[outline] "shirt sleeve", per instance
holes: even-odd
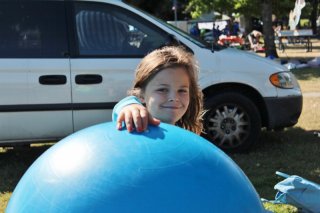
[[[114,106],[112,114],[112,121],[117,121],[118,115],[122,108],[128,105],[133,104],[138,104],[142,105],[141,101],[135,96],[129,96],[121,100]]]

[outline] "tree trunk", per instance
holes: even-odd
[[[263,27],[263,31],[265,47],[265,51],[266,57],[274,57],[278,58],[278,54],[277,53],[275,44],[274,39],[275,41],[274,31],[272,27],[272,1],[266,0],[262,0],[262,15]]]
[[[317,31],[317,25],[316,21],[318,16],[318,10],[319,0],[313,0],[310,2],[312,6],[312,10],[310,16],[311,23],[311,27],[313,31],[313,32],[315,36],[318,32]]]

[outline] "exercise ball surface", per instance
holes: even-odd
[[[159,127],[149,126],[148,131],[141,133],[129,133],[125,130],[116,130],[116,124],[111,122],[96,125],[79,131],[65,138],[44,152],[30,167],[22,177],[14,191],[6,209],[6,213],[86,213],[90,212],[127,213],[168,213],[190,212],[199,213],[254,213],[265,212],[259,197],[251,183],[242,171],[225,153],[208,141],[193,133],[172,125],[161,123]]]

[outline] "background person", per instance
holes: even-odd
[[[259,41],[261,40],[259,39],[263,36],[261,32],[256,30],[254,30],[248,35],[248,39],[250,44],[250,48],[254,51],[256,52],[257,51],[261,48],[262,48],[262,46]]]
[[[199,24],[193,24],[190,30],[190,34],[196,37],[200,37],[200,33],[201,33],[199,28],[198,25]]]

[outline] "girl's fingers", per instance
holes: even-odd
[[[155,125],[157,125],[156,126],[160,124],[160,120],[157,119],[152,116],[143,105],[137,104],[132,104],[123,108],[120,112],[118,116],[117,123],[117,129],[121,130],[122,128],[122,123],[124,122],[126,127],[129,132],[132,132],[135,128],[137,132],[142,132],[146,130],[147,130],[148,124]]]
[[[148,124],[148,110],[147,112],[146,108],[141,108],[140,110],[141,121],[142,123],[141,128],[140,130],[139,128],[140,132],[147,130]]]
[[[124,114],[125,118],[125,124],[128,132],[132,132],[134,128],[132,127],[134,127],[133,122],[132,113],[131,111],[128,111],[124,112],[125,116]]]
[[[140,110],[137,108],[133,108],[131,112],[132,112],[133,122],[135,128],[137,132],[141,132],[143,128],[143,122],[141,117]]]

